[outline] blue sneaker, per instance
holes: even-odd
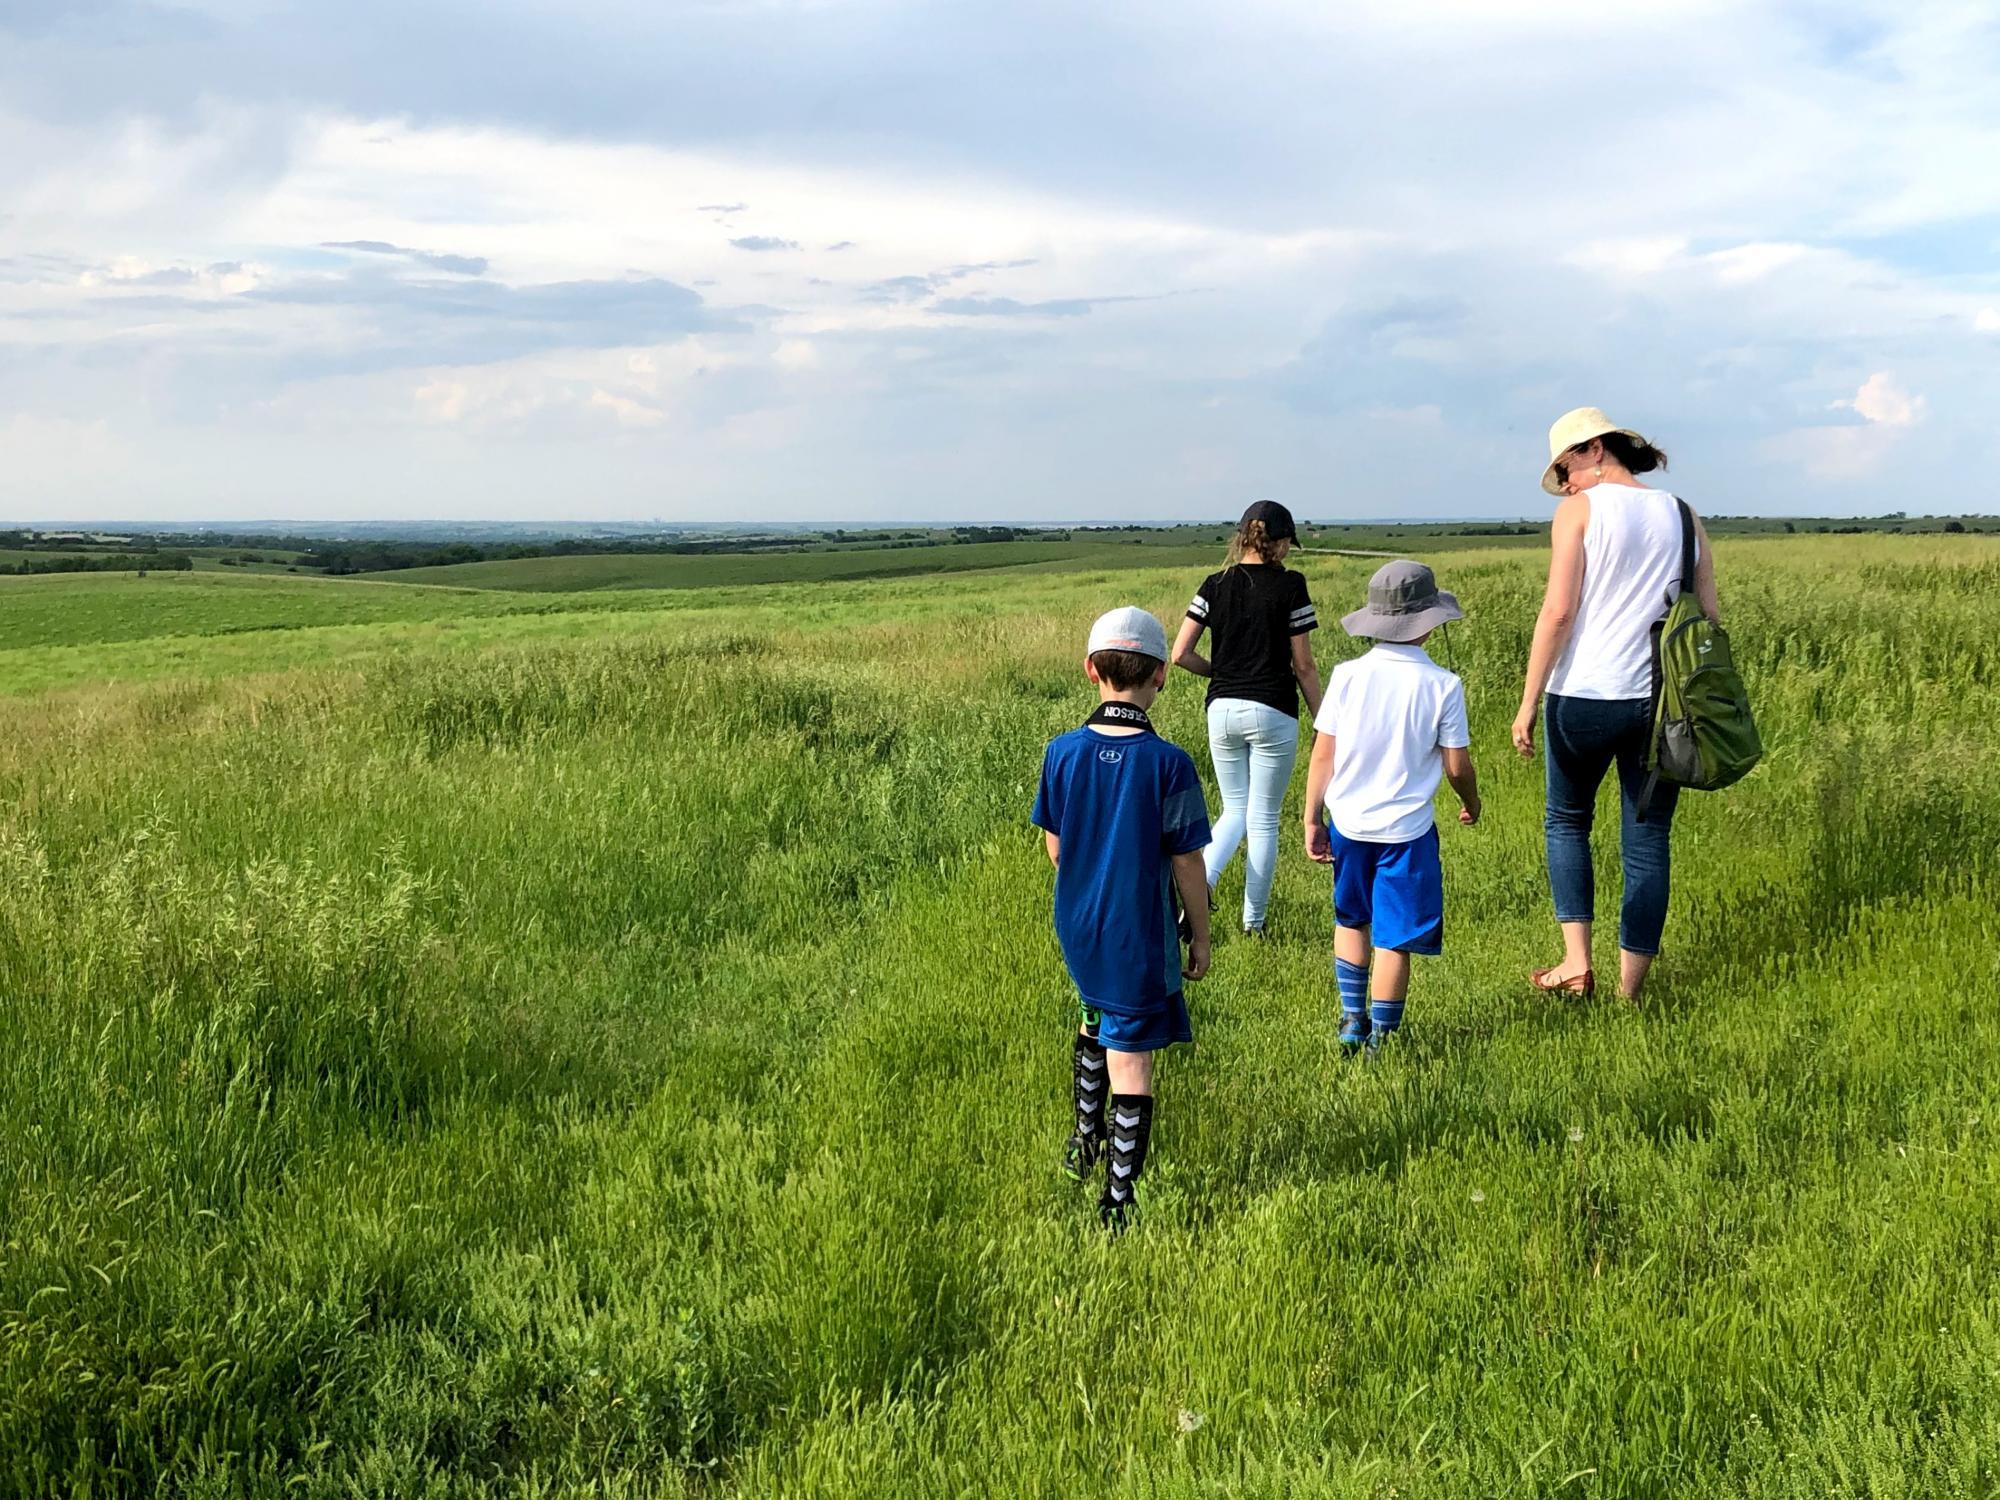
[[[1367,1013],[1343,1011],[1338,1037],[1339,1045],[1345,1053],[1354,1054],[1370,1041],[1370,1025]]]

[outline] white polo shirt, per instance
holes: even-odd
[[[1434,826],[1433,801],[1443,773],[1442,749],[1469,747],[1467,712],[1461,679],[1435,664],[1420,645],[1379,642],[1367,654],[1334,667],[1314,728],[1335,738],[1334,773],[1327,800],[1333,826],[1345,837],[1369,842],[1404,843],[1421,837]]]

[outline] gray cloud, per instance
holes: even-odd
[[[163,409],[255,409],[272,381],[762,330],[764,311],[711,308],[696,291],[576,253],[576,281],[479,285],[483,258],[349,240],[343,276],[299,278],[287,252],[227,238],[279,190],[287,207],[343,212],[355,161],[294,161],[330,120],[621,152],[634,146],[775,169],[673,198],[757,191],[760,214],[809,240],[716,273],[737,297],[762,265],[825,276],[861,261],[846,295],[910,314],[806,335],[815,353],[766,383],[750,374],[774,341],[746,336],[729,350],[739,374],[692,379],[717,416],[772,416],[768,446],[673,449],[686,506],[892,511],[948,493],[999,516],[1080,496],[1144,495],[1152,512],[1211,509],[1217,495],[1419,489],[1411,504],[1505,512],[1535,504],[1533,451],[1552,412],[1591,399],[1659,427],[1687,480],[1746,508],[1797,493],[1762,447],[1775,431],[1855,419],[1829,410],[1880,370],[1929,404],[1894,473],[1900,486],[1940,493],[1991,467],[1990,409],[2000,395],[1986,315],[2000,316],[1992,243],[2000,180],[1979,168],[2000,125],[2000,35],[1980,0],[1897,8],[1881,0],[1746,0],[1719,29],[1683,8],[1453,7],[1449,28],[1422,7],[1270,7],[1255,26],[1192,0],[1134,10],[1043,1],[941,12],[911,0],[832,6],[650,8],[602,0],[273,7],[199,0],[200,14],[134,0],[0,0],[0,185],[3,315],[49,345],[0,345],[5,409],[106,421],[131,439],[136,486],[162,470],[148,442],[181,459],[190,486],[236,482],[236,445],[170,441],[144,425]],[[1027,277],[1020,261],[943,261],[984,247],[912,250],[897,218],[793,219],[777,183],[833,173],[870,188],[935,182],[997,216],[1018,208],[1062,280]],[[1577,128],[1573,102],[1548,86],[1551,56],[1643,57],[1651,107]],[[519,198],[444,171],[433,194],[315,224],[524,224]],[[1367,467],[1384,429],[1502,474],[1525,449],[1524,491]],[[302,397],[357,456],[402,457],[358,385]],[[590,462],[608,505],[656,493],[656,469],[554,444],[531,455],[547,474]],[[49,184],[109,178],[138,143],[164,174],[157,194],[50,194]],[[1092,318],[1109,297],[1051,297],[1051,288],[1198,285],[1214,292]],[[209,254],[287,278],[247,296],[191,295]],[[519,449],[454,481],[474,508],[530,464]],[[1860,473],[1814,490],[1813,504],[1866,506],[1879,480]],[[1588,192],[1588,224],[1553,210],[1549,161]],[[1657,265],[1590,244],[1596,237],[1685,243]],[[124,256],[187,259],[107,287],[105,267]],[[1773,241],[1850,256],[1758,269]],[[309,463],[273,447],[266,470],[275,488]],[[43,485],[62,495],[68,449],[51,440]],[[840,294],[812,293],[818,322],[841,322]],[[1725,274],[1701,254],[1734,247],[1752,252]],[[89,379],[44,379],[92,360]],[[828,488],[830,454],[851,487]]]
[[[936,284],[930,276],[904,275],[876,282],[863,289],[863,300],[886,303],[915,302],[931,294]]]
[[[1432,294],[1395,297],[1357,309],[1338,320],[1342,328],[1370,336],[1416,333],[1437,334],[1448,333],[1463,326],[1467,322],[1471,309],[1463,299],[1454,295]]]
[[[739,316],[723,316],[708,308],[699,293],[663,279],[588,280],[515,286],[495,281],[441,281],[360,275],[303,279],[246,293],[245,300],[281,305],[346,308],[375,314],[381,333],[361,345],[359,365],[490,362],[553,348],[605,348],[658,343],[699,331],[740,330],[747,326]]]
[[[31,283],[52,280],[72,280],[89,268],[89,263],[74,256],[41,252],[23,254],[0,256],[0,282]],[[5,217],[0,215],[0,223],[5,223]]]
[[[217,35],[217,23],[196,11],[172,5],[150,3],[146,0],[0,0],[0,33],[27,38],[55,37],[130,47],[151,43],[205,40]]]
[[[1078,317],[1089,313],[1094,307],[1110,303],[1142,300],[1134,297],[1115,297],[1060,299],[1026,303],[1010,298],[965,297],[941,299],[931,304],[932,310],[942,314],[961,316],[1036,317]]]
[[[416,263],[432,269],[471,276],[483,276],[488,268],[488,261],[483,257],[421,252],[414,252],[411,257]]]
[[[167,287],[191,285],[198,280],[197,273],[187,267],[168,267],[133,276],[116,278],[121,284],[150,287]]]
[[[1039,263],[1034,258],[959,264],[928,273],[899,275],[872,283],[861,290],[864,301],[889,304],[914,302],[970,277],[984,274],[1028,268]]]
[[[35,388],[54,404],[68,373],[89,376],[75,385],[87,400],[99,399],[107,381],[138,379],[147,382],[146,406],[187,420],[212,421],[217,407],[258,403],[294,384],[434,366],[481,366],[559,350],[596,350],[670,343],[696,333],[741,335],[772,314],[764,308],[713,309],[695,291],[656,277],[511,285],[490,279],[415,278],[378,268],[268,283],[232,297],[183,295],[166,288],[102,294],[88,309],[113,335],[82,342],[0,345],[0,408]],[[298,314],[326,318],[326,328],[301,336]]]
[[[1004,261],[987,261],[956,265],[936,274],[941,281],[949,282],[984,273],[1029,268],[1039,263],[1034,257]]]
[[[423,366],[488,364],[549,351],[655,346],[697,333],[742,334],[773,314],[764,308],[713,309],[695,291],[655,277],[511,285],[493,280],[419,279],[360,272],[269,284],[226,298],[177,295],[165,289],[107,296],[98,304],[99,316],[135,320],[112,336],[69,348],[58,345],[13,350],[15,357],[102,370],[120,370],[141,355],[151,373],[183,372],[170,382],[170,400],[196,404],[224,393],[247,402],[291,382]],[[300,340],[287,322],[268,316],[286,308],[335,315],[338,335]]]
[[[398,257],[425,268],[474,277],[484,275],[488,268],[488,261],[483,257],[431,252],[404,247],[378,240],[322,241],[322,248]]]
[[[751,252],[795,251],[801,248],[796,241],[767,235],[750,235],[731,239],[729,243],[736,249]]]

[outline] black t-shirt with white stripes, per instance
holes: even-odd
[[[1244,563],[1209,575],[1188,607],[1188,617],[1206,626],[1213,637],[1208,655],[1213,666],[1206,702],[1235,698],[1265,704],[1296,717],[1299,709],[1298,688],[1292,665],[1291,637],[1316,630],[1318,621],[1302,574],[1275,565]]]

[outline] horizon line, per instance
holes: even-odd
[[[0,530],[75,531],[91,529],[143,532],[162,527],[211,530],[241,530],[262,527],[302,528],[315,526],[424,527],[432,526],[538,528],[579,531],[595,528],[662,531],[698,527],[746,531],[757,529],[887,531],[901,529],[1160,530],[1234,525],[1231,517],[1201,518],[968,521],[933,519],[874,520],[836,519],[665,520],[456,518],[435,517],[291,518],[113,520],[109,519],[0,521]],[[2000,512],[1965,511],[1912,513],[1892,512],[1837,514],[1828,512],[1747,510],[1703,513],[1707,520],[1824,520],[1857,521],[2000,520]],[[1551,517],[1516,514],[1511,516],[1451,515],[1392,518],[1386,517],[1300,518],[1298,524],[1324,528],[1341,526],[1504,525],[1547,525]]]

